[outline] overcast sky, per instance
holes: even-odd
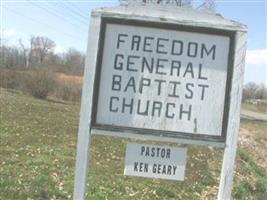
[[[66,51],[68,48],[73,47],[85,53],[87,41],[87,33],[89,25],[89,21],[90,11],[96,7],[102,7],[115,6],[119,4],[117,0],[80,0],[75,1],[71,0],[22,0],[0,0],[1,10],[1,33],[7,45],[16,45],[19,38],[21,38],[25,44],[29,44],[29,39],[31,35],[37,36],[45,36],[50,38],[57,44],[56,51],[58,53]],[[245,77],[245,83],[252,81],[259,83],[267,83],[267,0],[216,0],[216,12],[224,16],[225,18],[235,20],[247,25],[249,33]],[[197,5],[201,1],[195,1]]]

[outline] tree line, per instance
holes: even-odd
[[[33,36],[29,39],[28,44],[23,43],[21,39],[18,41],[17,46],[10,46],[1,44],[0,49],[0,55],[1,85],[3,87],[17,88],[18,87],[13,85],[21,85],[21,78],[22,74],[18,74],[14,75],[14,73],[3,71],[4,70],[24,70],[28,71],[35,70],[46,70],[54,72],[59,72],[72,75],[83,75],[84,64],[85,60],[85,54],[78,51],[72,48],[70,48],[67,52],[59,54],[55,53],[56,43],[48,37],[38,36]],[[267,87],[265,83],[258,84],[251,82],[244,85],[243,92],[243,102],[248,101],[255,99],[260,99],[267,100]],[[72,88],[73,92],[74,90],[81,86],[76,86]],[[50,77],[50,82],[52,80]]]
[[[262,83],[263,84],[258,84],[254,82],[250,82],[246,84],[245,84],[243,88],[243,92],[242,97],[243,102],[250,102],[252,100],[267,100],[267,88],[266,84]]]
[[[11,69],[48,69],[53,71],[76,75],[82,75],[84,66],[85,57],[84,53],[82,53],[75,49],[71,48],[65,53],[57,54],[55,51],[56,43],[48,37],[38,36],[32,36],[28,42],[28,44],[23,43],[21,39],[18,42],[17,46],[13,46],[3,45],[0,46],[0,68]]]

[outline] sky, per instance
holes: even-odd
[[[91,10],[97,7],[107,7],[120,5],[118,0],[29,0],[0,0],[0,10],[1,22],[0,27],[1,35],[4,40],[4,44],[9,45],[18,45],[18,40],[21,39],[25,45],[29,45],[29,40],[31,36],[45,36],[53,40],[56,44],[55,53],[65,53],[70,47],[86,53],[87,38],[90,19],[90,14]],[[215,0],[216,8],[216,12],[219,13],[227,19],[235,20],[248,26],[248,38],[246,59],[245,78],[244,82],[247,83],[252,81],[258,83],[263,83],[267,84],[267,0]],[[194,0],[196,6],[202,3],[200,1]]]

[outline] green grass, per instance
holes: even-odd
[[[91,185],[89,192],[88,197],[92,199],[106,199],[104,198],[111,199],[199,199],[199,197],[207,188],[218,184],[219,169],[217,164],[214,167],[213,163],[219,163],[218,157],[222,154],[220,150],[215,151],[204,147],[195,148],[189,147],[188,156],[188,160],[186,172],[187,176],[185,182],[180,182],[164,180],[141,178],[123,176],[124,162],[124,156],[127,142],[142,142],[116,138],[99,136],[93,138],[92,146],[93,146],[92,166],[90,172],[90,178],[89,185]]]
[[[77,134],[79,115],[79,105],[71,104],[67,102],[56,103],[51,101],[38,100],[20,93],[14,90],[0,89],[0,120],[1,124],[0,133],[0,200],[9,200],[36,199],[40,200],[53,199],[72,199]],[[125,151],[127,142],[140,142],[138,141],[111,137],[93,136],[91,147],[92,154],[89,173],[89,185],[87,199],[101,200],[106,199],[167,199],[193,199],[216,199],[223,150],[214,148],[180,145],[188,148],[188,154],[185,181],[181,182],[123,176]],[[266,171],[258,167],[247,150],[239,149],[237,163],[237,173],[233,195],[237,199],[241,199],[245,196],[254,199],[263,199],[266,189]],[[165,145],[180,146],[173,144],[163,144]]]
[[[233,190],[233,197],[236,199],[245,199],[250,196],[252,200],[253,199],[262,200],[266,199],[267,193],[267,174],[265,170],[259,167],[258,166],[253,159],[248,151],[244,149],[238,149],[237,154],[237,159],[238,159],[242,162],[242,166],[239,170],[242,174],[247,175],[246,177],[242,176],[238,177],[235,177],[236,181],[240,184],[236,184],[236,185]],[[253,179],[254,180],[250,181],[246,179],[252,175]],[[237,181],[238,178],[240,180],[238,181]]]
[[[76,106],[51,103],[26,96],[13,90],[9,92],[5,90],[1,89],[1,97],[0,101],[1,115],[1,126],[0,133],[1,137],[0,144],[0,199],[6,200],[11,199],[27,199],[28,197],[34,199],[51,199],[54,195],[61,199],[66,199],[71,196],[72,188],[73,171],[75,159],[76,136],[77,130],[78,115],[77,110],[80,109]],[[64,187],[61,188],[62,183]]]

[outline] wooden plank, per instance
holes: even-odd
[[[106,130],[91,129],[91,134],[95,135],[110,136],[116,137],[127,138],[138,140],[151,141],[166,142],[180,144],[188,144],[209,146],[223,148],[225,147],[225,144],[222,142],[214,142],[197,140],[187,139],[176,138],[164,137],[152,135],[142,135],[134,133],[130,133],[126,131],[127,132],[122,132]]]
[[[101,8],[96,8],[93,12],[100,14],[104,17],[113,17],[125,19],[132,19],[141,21],[145,20],[149,22],[169,23],[178,24],[182,24],[187,26],[202,27],[206,27],[224,30],[234,30],[234,31],[238,30],[242,31],[247,28],[242,24],[239,23],[232,20],[228,20],[224,18],[219,14],[204,12],[197,11],[192,9],[180,8],[176,6],[172,7],[171,6],[165,7],[167,6],[149,5],[138,5],[134,6],[130,5],[129,6],[125,6]]]
[[[87,49],[86,64],[85,63],[84,81],[82,95],[82,99],[80,113],[80,120],[78,134],[77,153],[76,157],[75,176],[74,190],[73,199],[76,200],[84,200],[86,192],[87,186],[87,176],[88,166],[90,158],[90,139],[91,135],[90,131],[91,127],[91,116],[92,106],[95,71],[96,65],[97,55],[100,27],[100,16],[92,16],[91,19],[89,31],[89,37]]]
[[[218,197],[219,200],[231,200],[231,193],[233,184],[233,180],[235,161],[239,129],[240,117],[240,110],[242,94],[243,77],[244,71],[245,58],[243,53],[246,49],[246,43],[247,37],[243,36],[247,34],[243,32],[237,32],[235,39],[236,41],[234,56],[235,57],[232,81],[232,88],[230,98],[231,98],[230,105],[228,123],[227,133],[226,144],[224,151],[220,182]],[[244,49],[237,49],[241,47]]]

